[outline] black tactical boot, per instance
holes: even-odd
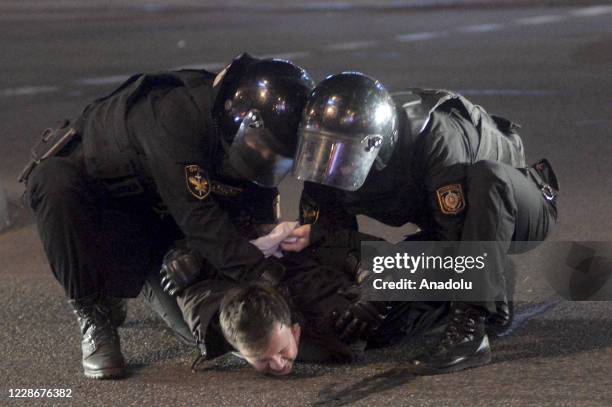
[[[517,276],[516,265],[512,260],[508,258],[502,277],[503,278],[505,287],[504,292],[495,302],[496,308],[496,312],[488,316],[487,321],[487,334],[492,337],[501,336],[511,328],[514,317],[514,304],[512,300],[515,292],[516,282]]]
[[[451,307],[450,320],[439,342],[411,361],[416,374],[428,375],[448,373],[479,366],[489,363],[491,359],[491,354],[488,337],[485,332],[486,311],[478,307],[463,303],[453,303]]]
[[[83,367],[85,376],[97,379],[105,379],[119,377],[125,375],[125,363],[121,353],[119,337],[116,329],[110,321],[110,307],[96,295],[82,299],[69,301],[76,315],[80,326],[82,337]]]
[[[104,296],[101,301],[104,306],[110,308],[110,313],[109,318],[112,325],[116,328],[122,326],[126,319],[127,315],[127,300],[121,298],[109,297]]]
[[[496,313],[491,315],[487,319],[487,334],[494,336],[501,336],[508,331],[512,324],[514,317],[514,303],[504,298],[504,300],[494,302],[496,305]]]

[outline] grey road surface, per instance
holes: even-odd
[[[553,162],[562,184],[561,221],[554,240],[611,240],[612,142],[612,7],[604,4],[570,2],[562,7],[347,8],[291,9],[164,8],[141,2],[136,7],[67,7],[49,10],[19,7],[19,2],[5,2],[0,15],[0,186],[8,194],[12,225],[0,235],[0,403],[5,405],[38,403],[42,405],[398,405],[589,405],[612,406],[612,303],[521,303],[519,324],[511,335],[493,342],[494,359],[492,365],[456,374],[433,377],[414,377],[407,372],[406,362],[415,348],[412,344],[371,352],[360,362],[351,366],[300,365],[292,378],[274,379],[257,375],[233,356],[224,357],[193,373],[188,369],[195,351],[178,343],[138,298],[131,301],[128,322],[119,330],[131,377],[120,381],[95,382],[81,376],[78,327],[46,263],[35,229],[26,211],[16,206],[22,191],[15,178],[40,130],[65,117],[74,117],[87,102],[112,90],[130,73],[194,66],[218,70],[240,51],[292,59],[310,71],[316,79],[345,70],[359,70],[379,78],[392,90],[418,86],[458,90],[488,110],[520,122],[529,162],[545,156]],[[71,389],[71,399],[9,399],[9,389],[40,388]],[[291,179],[282,185],[284,217],[294,219],[301,185]],[[362,218],[364,229],[398,240],[410,227],[392,229]],[[525,261],[518,266],[527,271],[538,266]]]

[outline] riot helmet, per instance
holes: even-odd
[[[315,182],[351,191],[359,189],[363,184],[372,166],[381,171],[387,164],[397,143],[398,131],[398,120],[395,103],[389,93],[379,81],[358,72],[345,72],[337,75],[331,75],[317,85],[310,95],[304,111],[298,132],[299,138],[293,173],[300,180]]]
[[[226,69],[215,101],[214,114],[222,134],[222,142],[229,157],[229,163],[238,173],[259,185],[267,187],[275,187],[291,169],[297,143],[297,130],[302,111],[314,83],[305,70],[288,61],[277,59],[256,59],[245,53],[238,56]]]

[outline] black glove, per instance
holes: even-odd
[[[352,342],[358,339],[364,339],[378,328],[384,319],[384,315],[378,307],[371,302],[364,301],[360,301],[350,305],[346,311],[339,316],[335,322],[335,330],[339,333],[342,340],[348,342]]]
[[[346,298],[354,300],[342,311],[332,313],[332,318],[336,318],[334,326],[343,341],[350,343],[359,339],[365,339],[380,326],[387,313],[387,304],[384,302],[372,302],[359,299],[359,294],[361,290],[357,286],[353,286],[348,289],[341,292]]]
[[[161,277],[161,286],[163,290],[172,296],[176,296],[184,289],[193,283],[200,275],[203,264],[203,260],[197,251],[191,249],[173,248],[164,256],[162,266],[160,271]]]

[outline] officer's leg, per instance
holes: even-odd
[[[467,197],[469,207],[461,237],[462,241],[495,241],[498,252],[494,258],[500,263],[491,268],[494,273],[487,273],[485,283],[487,291],[496,295],[505,293],[505,281],[503,272],[507,258],[505,254],[523,252],[534,248],[550,234],[556,222],[556,211],[545,198],[541,190],[524,171],[496,162],[484,161],[475,164],[470,172],[470,190]]]
[[[69,299],[80,299],[99,293],[100,279],[93,264],[95,245],[96,224],[99,220],[100,210],[96,204],[96,197],[92,194],[76,161],[59,157],[45,160],[34,169],[27,184],[26,197],[35,217],[41,239],[54,276],[64,288]]]
[[[486,246],[489,252],[489,273],[483,273],[479,282],[481,287],[480,293],[489,293],[488,298],[480,298],[488,302],[478,304],[484,307],[494,314],[496,310],[494,299],[504,296],[506,289],[504,270],[508,266],[507,254],[511,245],[519,216],[526,216],[519,213],[519,206],[513,181],[517,174],[522,176],[518,170],[506,165],[491,161],[481,161],[471,166],[468,175],[467,184],[469,188],[467,195],[468,210],[462,230],[461,240],[468,242],[486,241],[492,243]]]
[[[557,223],[557,212],[556,207],[550,201],[545,198],[544,194],[540,188],[523,169],[505,168],[508,179],[512,185],[513,193],[517,208],[515,230],[513,241],[509,250],[510,253],[521,253],[533,249],[549,236],[552,232]]]
[[[35,216],[40,236],[52,270],[56,278],[64,288],[76,315],[81,329],[84,372],[86,376],[94,378],[108,378],[124,375],[124,362],[121,352],[116,327],[112,325],[109,318],[111,309],[107,301],[103,301],[101,294],[102,281],[96,262],[96,227],[100,219],[101,209],[96,200],[97,196],[87,183],[78,162],[66,157],[54,157],[44,161],[36,167],[29,178],[26,193],[27,200]]]
[[[491,358],[489,343],[485,330],[486,317],[497,312],[496,300],[506,295],[506,285],[503,271],[507,265],[507,255],[513,239],[544,239],[550,230],[551,226],[547,205],[540,191],[523,173],[507,165],[489,161],[483,161],[470,166],[466,182],[468,211],[465,216],[461,237],[460,253],[467,253],[481,242],[490,242],[485,245],[488,254],[489,272],[479,274],[480,278],[477,282],[480,297],[471,302],[454,302],[451,307],[451,319],[439,343],[427,353],[420,355],[412,361],[418,373],[426,374],[445,373],[482,365],[488,363]],[[482,252],[480,247],[476,252]]]

